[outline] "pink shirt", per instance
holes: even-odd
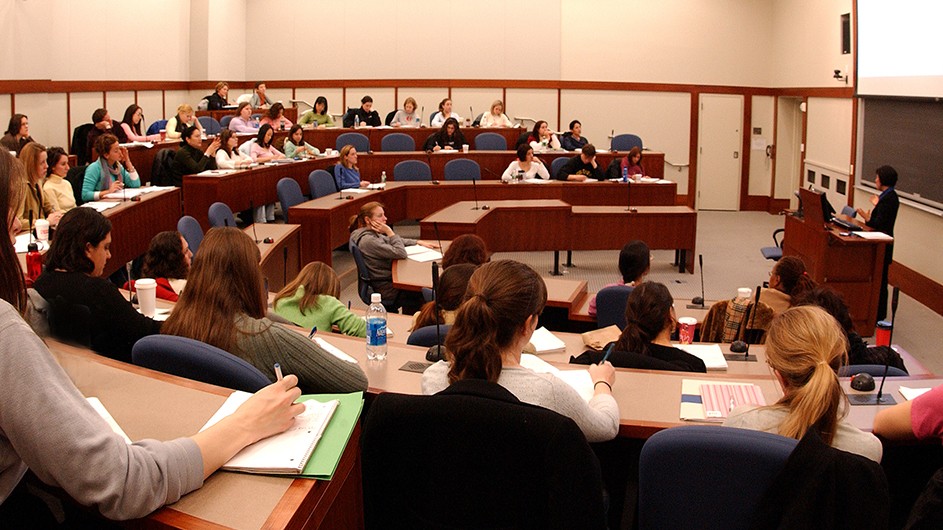
[[[915,399],[912,404],[911,413],[911,421],[913,432],[916,438],[923,440],[930,439],[943,440],[943,385],[936,387]]]
[[[292,122],[283,116],[278,123],[267,116],[264,116],[260,121],[260,126],[265,124],[269,124],[273,129],[278,130],[283,126],[285,130],[289,129],[293,126]]]
[[[276,149],[270,145],[267,149],[262,147],[257,143],[253,142],[250,149],[250,155],[253,160],[257,160],[261,156],[269,156],[277,157],[282,154]]]

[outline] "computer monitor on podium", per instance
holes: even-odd
[[[799,193],[802,206],[804,219],[808,222],[812,223],[812,226],[824,226],[827,220],[831,220],[834,212],[824,193],[817,191],[804,188],[800,188]]]

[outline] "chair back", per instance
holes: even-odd
[[[158,134],[162,129],[166,129],[166,125],[169,120],[163,119],[154,122],[149,126],[146,132],[147,135],[151,135]]]
[[[252,145],[257,143],[257,138],[251,138],[251,139],[239,145],[238,149],[240,153],[246,156],[250,156],[251,150]]]
[[[371,304],[371,295],[373,291],[370,286],[371,279],[362,253],[357,245],[352,240],[349,244],[350,252],[354,259],[358,273],[358,294],[362,302],[366,304]]]
[[[459,158],[447,162],[444,167],[444,180],[480,180],[481,176],[480,166],[476,161],[465,158]]]
[[[518,402],[506,389],[488,381],[462,380],[436,395],[424,396],[381,393],[374,400],[364,420],[361,442],[365,528],[566,528],[601,529],[606,527],[599,465],[583,434],[572,420],[547,409]],[[417,448],[422,448],[423,458],[403,458]],[[435,499],[419,503],[415,499],[432,494]]]
[[[344,146],[349,144],[356,148],[358,152],[363,153],[370,151],[369,139],[364,134],[356,132],[347,132],[338,136],[335,143],[335,147],[339,152]]]
[[[407,339],[407,344],[410,345],[425,347],[430,347],[437,344],[444,344],[445,338],[452,325],[444,324],[438,326],[438,334],[436,329],[437,325],[432,325],[421,327],[411,332]]]
[[[569,158],[562,156],[553,159],[551,163],[550,171],[551,179],[556,179],[559,172],[563,165],[566,164]]]
[[[856,365],[849,365],[843,366],[838,370],[838,375],[842,377],[851,377],[860,373],[867,373],[876,378],[882,378],[885,372],[885,365],[871,364],[860,364]],[[887,366],[887,377],[904,377],[910,374],[894,366]]]
[[[91,329],[93,329],[90,310],[89,306],[81,304],[73,304],[60,295],[48,300],[48,320],[50,334],[58,340],[86,348],[91,348]]]
[[[479,127],[481,123],[484,113],[479,113],[474,119],[472,123],[473,128],[474,127]]]
[[[620,330],[625,328],[626,323],[625,314],[628,298],[634,287],[623,285],[618,286],[612,286],[601,289],[596,296],[596,308],[597,328],[603,328],[612,325],[618,326]]]
[[[300,186],[297,181],[290,177],[284,177],[278,181],[276,191],[283,213],[285,217],[286,223],[290,223],[289,214],[289,209],[293,206],[303,203],[306,200],[303,194]]]
[[[398,163],[394,166],[393,173],[393,181],[432,181],[431,169],[426,162],[419,160],[406,160]]]
[[[381,151],[386,152],[403,152],[414,151],[416,150],[415,141],[411,136],[403,133],[391,133],[383,137],[381,141]]]
[[[174,185],[172,178],[173,172],[172,165],[177,149],[173,148],[165,148],[160,150],[156,153],[151,169],[151,184],[158,186]]]
[[[421,292],[424,302],[432,302],[434,298],[434,292],[431,288],[427,287],[422,287]]]
[[[185,215],[178,220],[177,227],[177,231],[181,233],[188,245],[191,252],[195,255],[203,238],[203,231],[198,221],[193,216]]]
[[[640,530],[695,527],[701,529],[749,529],[754,512],[784,466],[799,441],[770,433],[719,426],[683,426],[660,431],[647,440],[642,448],[639,465],[639,526]]]
[[[208,217],[211,227],[222,227],[226,226],[235,227],[237,226],[232,212],[227,204],[220,202],[214,202],[209,208],[208,213]]]
[[[430,127],[432,124],[432,122],[439,113],[439,111],[437,110],[435,111],[434,111],[430,114],[429,121]]]
[[[82,199],[82,188],[84,184],[84,180],[85,170],[87,169],[87,165],[78,165],[78,166],[70,168],[67,172],[65,180],[69,182],[71,186],[76,204],[76,206],[81,206],[84,202]]]
[[[256,368],[244,360],[225,351],[205,343],[187,338],[169,335],[151,335],[139,339],[132,348],[132,362],[136,365],[166,373],[215,385],[253,393],[270,384],[269,378]]]
[[[313,199],[323,197],[338,192],[336,182],[333,176],[327,171],[323,169],[316,169],[310,173],[308,179],[310,191]]]
[[[86,123],[76,127],[73,132],[71,146],[71,153],[77,156],[78,165],[84,165],[88,163],[88,151],[89,153],[87,142],[88,133],[95,125],[91,123]]]
[[[357,108],[348,108],[342,117],[342,126],[345,128],[350,128],[354,126],[354,114],[357,110]]]
[[[228,116],[223,116],[220,121],[220,124],[221,128],[228,128],[230,123],[236,116],[232,115],[226,115]]]
[[[217,135],[221,130],[221,123],[211,116],[199,116],[198,119],[207,135]]]
[[[848,205],[844,205],[841,210],[841,214],[845,215],[851,218],[855,218],[857,214],[857,213],[854,207]]]
[[[252,94],[250,93],[245,93],[240,95],[239,95],[236,100],[236,105],[238,105],[244,102],[249,103],[250,103],[252,98]]]
[[[384,125],[389,126],[390,126],[396,113],[398,112],[398,109],[394,109],[387,114],[384,121]],[[385,150],[387,149],[382,149]]]
[[[475,150],[501,151],[507,151],[507,141],[503,136],[498,133],[488,132],[479,134],[475,138]]]
[[[637,147],[641,150],[643,147],[641,138],[634,134],[621,134],[614,136],[611,142],[611,149],[619,151],[627,151],[632,149],[633,147]]]

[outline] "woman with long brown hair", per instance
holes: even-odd
[[[844,420],[848,405],[836,372],[846,361],[847,342],[843,332],[833,317],[820,308],[812,306],[791,308],[774,319],[767,333],[766,347],[767,361],[783,388],[784,395],[776,404],[763,407],[741,407],[734,410],[725,422],[727,426],[765,431],[800,440],[810,428],[817,430],[823,441],[836,448],[861,455],[879,463],[882,455],[882,443],[873,435],[860,430]]]
[[[14,209],[24,178],[21,164],[6,152],[0,151],[0,211],[4,212],[10,237],[0,242],[0,360],[0,462],[5,463],[0,469],[0,510],[4,523],[12,527],[58,526],[43,503],[33,498],[23,478],[29,468],[43,482],[64,489],[79,503],[100,511],[104,516],[114,519],[139,518],[201,486],[206,478],[246,446],[288,428],[304,407],[293,403],[300,394],[293,374],[262,390],[227,419],[192,437],[167,441],[143,440],[128,446],[93,409],[22,317],[26,310],[24,283],[11,238],[20,228]]]
[[[546,284],[535,271],[527,265],[509,260],[501,260],[481,265],[470,279],[463,304],[459,307],[454,323],[445,340],[446,361],[440,361],[427,369],[422,376],[422,390],[424,394],[434,394],[462,379],[481,379],[500,384],[522,401],[550,409],[574,420],[591,443],[609,440],[617,436],[620,418],[617,404],[611,393],[616,373],[611,364],[591,365],[588,369],[594,383],[594,396],[588,403],[568,384],[551,374],[539,374],[521,366],[522,349],[530,340],[547,299]]]
[[[436,300],[425,303],[419,312],[414,315],[411,331],[427,326],[437,324],[453,324],[457,310],[463,301],[465,292],[470,278],[476,269],[477,265],[462,263],[443,269],[436,292]]]
[[[305,265],[296,277],[277,293],[273,303],[274,312],[297,325],[310,329],[316,329],[328,332],[336,326],[341,333],[361,338],[366,337],[366,321],[354,314],[339,301],[341,286],[338,276],[331,267],[322,262],[312,262]]]
[[[53,202],[46,198],[43,188],[43,184],[48,168],[46,147],[36,142],[30,142],[24,146],[20,153],[19,157],[26,170],[27,179],[20,212],[21,223],[31,229],[30,221],[34,222],[39,219],[47,219],[52,226],[56,226],[64,213],[57,210]]]
[[[235,227],[218,227],[208,231],[192,263],[186,287],[161,331],[166,334],[182,336],[210,344],[244,359],[275,381],[272,365],[279,362],[284,372],[298,375],[300,388],[306,393],[342,393],[366,390],[368,381],[362,370],[355,364],[338,359],[307,338],[266,318],[267,303],[263,278],[259,265],[260,254],[257,246],[248,235]],[[220,278],[230,279],[225,285],[221,285]]]
[[[487,249],[485,241],[480,237],[474,234],[464,234],[455,238],[444,252],[442,262],[442,268],[447,269],[454,265],[467,263],[478,266],[485,263],[490,260],[490,254]]]

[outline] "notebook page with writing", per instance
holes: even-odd
[[[583,369],[567,370],[561,370],[541,359],[535,355],[525,353],[521,355],[520,365],[537,373],[549,373],[571,386],[587,402],[593,397],[594,393],[593,382],[588,370]]]

